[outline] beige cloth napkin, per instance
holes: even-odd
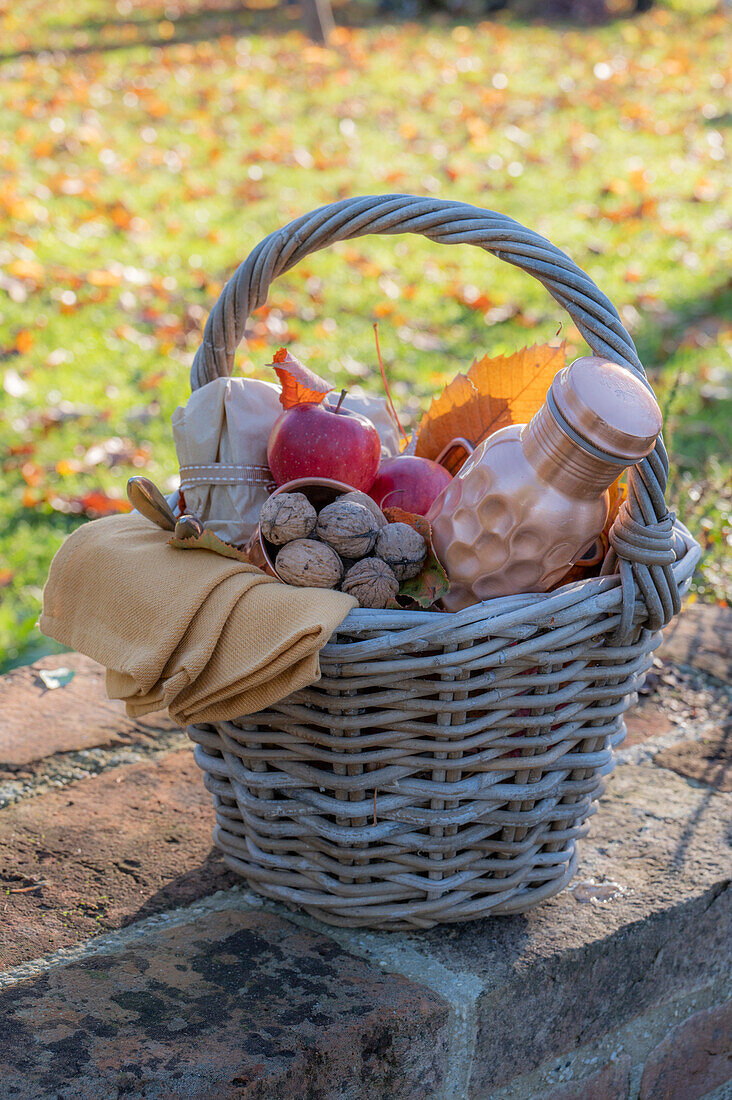
[[[279,400],[280,387],[257,379],[219,378],[193,392],[186,405],[176,408],[171,419],[179,466],[209,466],[216,463],[267,468],[267,442],[274,423],[283,410]],[[270,493],[266,485],[266,483],[201,484],[184,488],[186,508],[222,539],[236,545],[244,544],[256,527],[260,509]]]
[[[175,549],[167,544],[170,536],[137,514],[103,518],[80,527],[64,543],[53,560],[44,594],[40,628],[45,634],[97,660],[106,667],[108,696],[124,700],[132,717],[166,707],[178,724],[226,720],[261,710],[320,678],[318,652],[357,601],[342,592],[286,586],[250,565],[206,551]]]

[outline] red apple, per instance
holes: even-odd
[[[452,475],[442,466],[433,460],[411,455],[401,455],[383,460],[369,494],[380,507],[398,507],[415,514],[425,515],[435,499],[452,479]]]
[[[296,478],[307,477],[324,477],[343,482],[365,492],[371,487],[378,469],[381,451],[380,439],[377,430],[369,419],[353,412],[325,404],[306,403],[292,406],[279,416],[272,429],[268,443],[268,462],[274,479],[278,486]]]

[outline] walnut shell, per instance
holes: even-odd
[[[336,552],[325,543],[307,539],[299,539],[288,543],[278,551],[275,563],[276,572],[285,583],[297,586],[332,589],[338,585],[343,574],[342,562]]]
[[[340,555],[356,559],[362,558],[369,554],[374,544],[378,529],[375,518],[369,509],[360,503],[344,502],[340,498],[322,509],[318,516],[316,531],[318,537],[328,544]]]
[[[362,559],[349,569],[341,585],[343,591],[354,596],[358,601],[360,606],[365,608],[382,609],[388,606],[398,593],[399,583],[392,569],[383,561],[377,558],[371,557]]]
[[[283,493],[271,496],[262,504],[259,520],[261,533],[264,539],[276,545],[282,545],[298,539],[306,538],[314,529],[317,519],[317,513],[303,493]]]
[[[376,540],[374,552],[376,556],[386,562],[392,569],[399,582],[413,578],[419,574],[427,557],[427,545],[422,535],[408,524],[398,522],[390,523],[380,531]]]
[[[380,529],[386,525],[388,521],[381,509],[373,499],[365,493],[358,490],[354,490],[341,496],[337,499],[342,502],[357,503],[362,505],[370,510],[375,518],[378,529]]]

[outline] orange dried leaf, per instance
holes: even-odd
[[[11,275],[17,278],[27,280],[39,284],[44,281],[45,270],[42,264],[36,260],[26,260],[18,259],[7,265],[6,271]]]
[[[16,350],[21,354],[26,354],[32,347],[34,343],[34,334],[27,330],[21,330],[17,333],[15,342]]]
[[[272,364],[281,384],[280,402],[285,409],[304,403],[322,403],[327,393],[333,391],[333,386],[318,376],[288,352],[286,348],[280,348],[274,355]]]
[[[625,470],[612,484],[608,490],[609,498],[609,511],[604,530],[607,534],[619,511],[620,507],[627,497],[627,482],[621,479],[625,479]]]
[[[30,487],[37,487],[43,483],[45,471],[40,465],[27,461],[21,465],[21,475],[26,484]]]
[[[82,468],[81,463],[76,460],[61,459],[56,464],[56,473],[63,477],[72,475],[79,472]]]
[[[131,506],[128,501],[120,498],[111,497],[101,490],[91,490],[91,491],[75,499],[74,503],[80,506],[82,513],[93,518],[131,511]]]
[[[9,569],[2,569],[0,572],[0,588],[8,586],[11,582],[14,576],[14,571]]]
[[[522,349],[508,356],[485,357],[474,361],[467,374],[459,373],[435,400],[421,420],[417,438],[416,455],[434,460],[456,438],[467,440],[473,447],[490,434],[510,424],[527,422],[542,404],[554,376],[565,364],[565,343],[557,347],[542,345]]]
[[[90,285],[103,288],[116,286],[121,283],[122,277],[117,273],[107,270],[92,270],[87,275],[87,280]]]
[[[167,374],[166,370],[159,370],[161,371],[154,372],[140,379],[138,385],[140,390],[144,391],[148,391],[159,387],[160,383],[166,378]]]

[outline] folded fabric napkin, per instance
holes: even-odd
[[[44,594],[40,629],[47,635],[95,659],[107,668],[107,695],[124,700],[130,717],[166,707],[179,725],[200,721],[222,721],[261,710],[320,678],[318,652],[357,601],[342,592],[286,586],[251,565],[225,558],[211,551],[175,549],[167,544],[170,536],[136,513],[105,518],[83,525],[66,540],[53,560]]]

